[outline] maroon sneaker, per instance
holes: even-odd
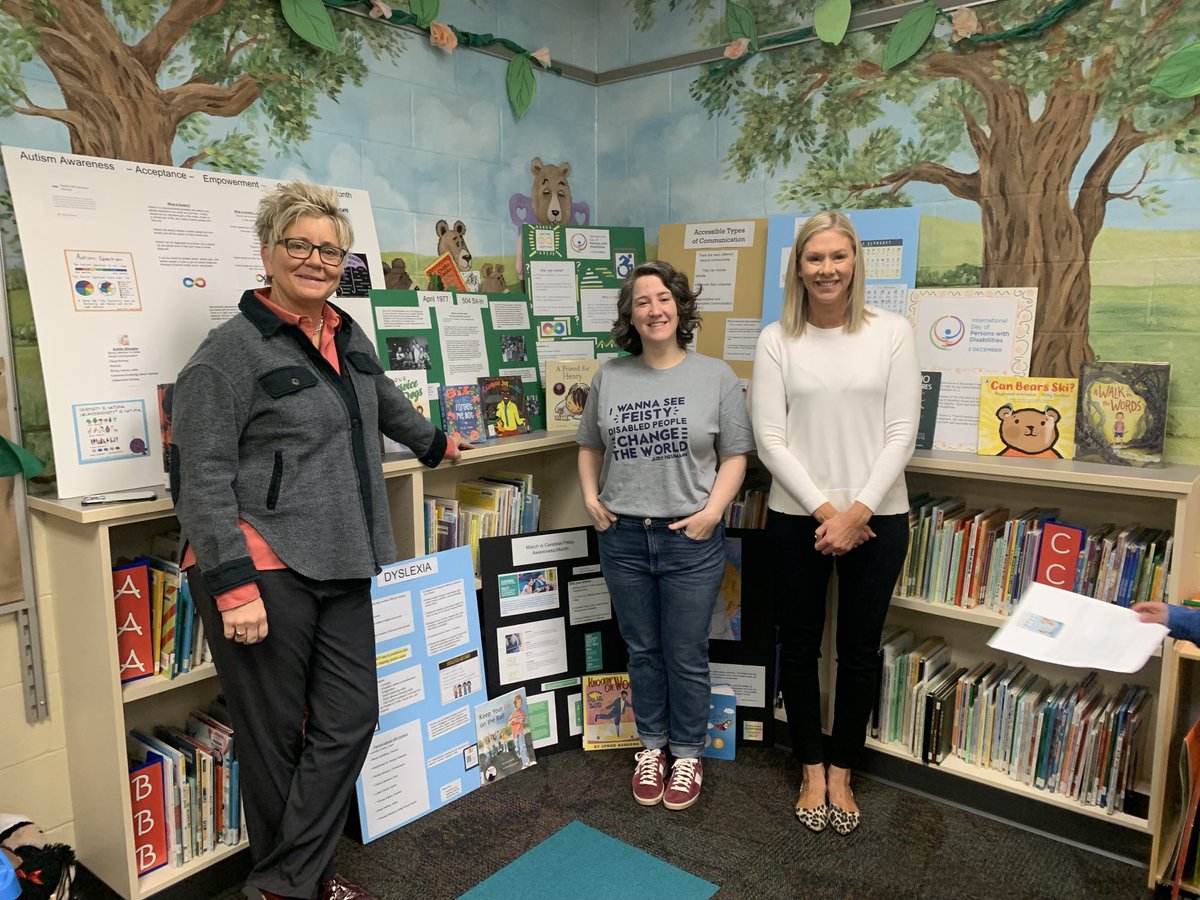
[[[378,900],[374,895],[362,887],[347,881],[339,875],[335,875],[323,883],[319,896],[319,900]]]
[[[702,786],[703,770],[701,760],[697,758],[680,758],[675,760],[663,798],[663,805],[670,810],[683,810],[694,804],[698,798]]]
[[[636,765],[632,781],[632,789],[635,800],[644,807],[658,804],[664,797],[664,783],[667,769],[665,757],[661,749],[645,749],[635,754]]]

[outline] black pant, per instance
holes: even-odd
[[[771,510],[768,517],[767,530],[776,569],[775,607],[781,642],[780,679],[795,757],[804,764],[828,763],[843,768],[855,768],[865,739],[866,729],[878,689],[879,667],[878,649],[889,604],[907,549],[907,514],[874,516],[868,524],[877,536],[836,559],[814,550],[817,520],[810,516],[793,516]],[[818,661],[824,632],[829,577],[836,564],[838,578],[837,665],[834,714],[828,760],[823,749]]]
[[[247,883],[286,897],[316,898],[321,883],[334,875],[334,854],[350,807],[356,780],[368,752],[378,718],[374,633],[369,579],[317,582],[285,570],[260,572],[259,579],[267,615],[268,638],[248,646],[225,638],[221,617],[195,566],[188,571],[189,586],[201,616],[235,729],[234,749],[239,761],[241,792],[254,867]]]

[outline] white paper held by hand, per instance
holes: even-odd
[[[988,645],[997,650],[1064,666],[1102,669],[1119,672],[1135,672],[1142,668],[1168,633],[1168,629],[1162,625],[1141,622],[1137,614],[1130,609],[1034,582],[1024,593],[1007,623],[989,639]]]

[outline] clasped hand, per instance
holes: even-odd
[[[876,535],[869,526],[870,511],[858,504],[846,511],[838,510],[827,502],[815,513],[820,522],[815,532],[815,549],[823,555],[841,555],[850,551]]]

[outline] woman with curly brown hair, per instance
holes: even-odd
[[[586,507],[598,534],[602,569],[628,652],[634,715],[643,749],[637,755],[632,787],[637,803],[684,810],[697,800],[702,782],[700,755],[704,743],[710,697],[708,639],[712,612],[724,570],[723,516],[742,482],[753,441],[742,387],[728,364],[687,350],[700,317],[686,276],[665,262],[653,261],[637,266],[620,289],[613,339],[631,355],[607,361],[595,375],[578,433],[580,479]],[[666,750],[676,759],[667,780]]]

